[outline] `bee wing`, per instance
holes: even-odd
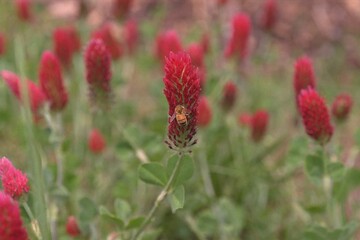
[[[174,113],[170,118],[170,122],[169,120],[170,123],[175,119],[176,115],[176,113]]]

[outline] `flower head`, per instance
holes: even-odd
[[[304,126],[307,134],[322,145],[326,144],[330,139],[333,133],[333,127],[331,124],[330,119],[329,112],[325,103],[323,99],[316,91],[309,87],[310,88],[302,90],[298,97],[299,105],[299,110],[301,114]]]
[[[197,121],[197,125],[201,127],[205,127],[211,122],[212,116],[212,111],[209,103],[206,97],[205,96],[201,96],[199,99],[198,112]]]
[[[176,31],[174,30],[170,30],[161,33],[157,36],[156,41],[156,53],[158,58],[164,61],[170,52],[176,53],[182,51],[182,45],[179,37]]]
[[[86,79],[89,85],[90,95],[90,99],[96,103],[96,102],[100,103],[104,101],[106,102],[109,100],[111,89],[110,82],[112,74],[111,71],[111,57],[103,41],[99,39],[92,39],[88,44],[85,50],[84,57],[85,66],[86,70]]]
[[[297,106],[299,104],[298,101],[298,96],[301,91],[301,90],[306,89],[310,87],[314,89],[316,88],[316,85],[315,76],[311,59],[305,56],[298,59],[297,60],[295,64],[294,81],[293,83],[294,87],[295,94]]]
[[[241,126],[246,126],[251,127],[252,117],[252,115],[248,113],[243,113],[239,115],[238,122]]]
[[[0,191],[0,235],[2,240],[29,240],[26,230],[23,226],[23,224],[20,213],[20,210],[17,202],[13,200],[10,196]]]
[[[73,216],[69,216],[67,220],[66,227],[66,231],[70,236],[75,237],[79,236],[81,233],[81,232],[77,223],[77,221],[75,217]]]
[[[261,22],[262,27],[267,30],[271,30],[274,26],[276,22],[278,16],[277,9],[277,4],[276,0],[266,0],[264,4],[262,17]]]
[[[95,39],[101,39],[104,43],[108,51],[111,55],[112,59],[116,60],[120,58],[123,54],[123,48],[121,42],[117,39],[116,34],[116,27],[114,24],[110,23],[106,23],[98,29],[92,33],[92,38]]]
[[[235,104],[237,96],[237,87],[234,82],[228,81],[224,86],[223,91],[223,95],[221,103],[222,108],[226,111],[230,111],[233,107]]]
[[[194,43],[193,43],[189,45],[187,49],[187,52],[190,56],[194,65],[198,67],[203,67],[204,65],[204,52],[203,48],[200,44]]]
[[[351,110],[353,103],[353,101],[350,95],[346,94],[341,94],[337,96],[332,105],[331,112],[332,112],[332,116],[338,121],[340,122],[346,120]]]
[[[163,80],[165,86],[164,93],[168,102],[169,108],[168,115],[169,113],[168,139],[165,141],[169,148],[180,151],[186,150],[197,142],[195,138],[198,109],[198,103],[200,92],[200,82],[197,70],[192,64],[190,56],[184,52],[176,53],[177,54],[170,52],[169,57],[166,58],[165,69],[165,76]]]
[[[203,51],[206,55],[210,50],[210,38],[208,33],[204,33],[201,39],[201,45],[203,49]]]
[[[0,56],[4,54],[6,50],[6,39],[4,34],[2,33],[0,33]]]
[[[80,40],[75,28],[71,26],[66,26],[64,27],[59,27],[54,30],[53,35],[53,48],[54,52],[65,67],[70,67],[72,62],[72,58],[74,53],[80,50],[80,46],[81,46]]]
[[[137,45],[139,41],[139,35],[138,23],[134,20],[130,20],[126,22],[124,26],[124,37],[128,53],[131,54],[135,52]]]
[[[131,9],[133,2],[133,0],[114,0],[113,2],[112,11],[115,17],[116,16],[118,18],[123,18],[128,14]]]
[[[62,110],[66,106],[68,99],[68,95],[64,86],[63,78],[60,63],[57,57],[53,53],[49,51],[45,51],[42,56],[40,64],[39,73],[40,86],[42,90],[47,97],[50,102],[50,106],[52,110]]]
[[[233,17],[232,22],[232,32],[226,48],[225,51],[225,57],[229,58],[230,57],[235,57],[240,59],[240,60],[244,59],[247,55],[248,51],[248,44],[251,31],[251,24],[250,19],[247,14],[239,13]]]
[[[46,99],[45,95],[42,91],[36,84],[29,80],[27,80],[28,95],[29,95],[30,102],[30,106],[33,112],[37,113],[41,106],[45,103]],[[1,76],[10,89],[13,94],[14,94],[19,101],[22,101],[21,88],[21,82],[19,77],[15,74],[9,71],[4,70],[0,72]]]
[[[258,142],[262,140],[266,132],[269,120],[269,115],[267,111],[263,110],[257,110],[259,111],[255,112],[251,118],[250,124],[251,126],[251,135],[252,139],[254,142]]]
[[[23,194],[28,192],[29,190],[28,179],[26,175],[19,170],[15,168],[9,160],[5,157],[4,157],[0,159],[0,174],[2,185],[4,189],[4,192],[9,195],[15,199],[20,198]]]
[[[17,12],[18,18],[22,20],[23,21],[29,21],[32,19],[31,6],[31,0],[17,0],[15,1]]]
[[[88,146],[90,151],[95,154],[100,153],[104,150],[106,146],[106,142],[101,132],[97,129],[93,129],[90,133],[89,135],[88,142]]]

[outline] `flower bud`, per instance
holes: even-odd
[[[346,120],[351,110],[353,103],[351,96],[347,94],[341,94],[337,96],[332,105],[332,114],[335,119],[339,122]]]
[[[103,152],[106,146],[106,142],[101,132],[97,129],[94,129],[90,132],[88,140],[88,145],[89,149],[92,153],[97,154]]]
[[[78,226],[76,218],[73,216],[69,216],[67,220],[66,227],[66,231],[70,236],[75,237],[79,236],[81,233],[81,232]]]
[[[199,99],[198,112],[197,121],[197,125],[201,127],[205,127],[211,122],[212,116],[212,111],[209,103],[206,97],[205,96],[201,96]]]

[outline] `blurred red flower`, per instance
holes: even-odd
[[[331,124],[330,119],[329,112],[325,103],[323,99],[316,91],[309,87],[306,89],[302,90],[298,97],[299,103],[299,108],[302,118],[305,129],[307,134],[322,145],[326,144],[330,139],[333,133],[333,127]]]
[[[14,167],[12,163],[5,157],[0,158],[0,175],[3,188],[5,193],[12,197],[12,198],[17,199],[21,197],[25,193],[29,192],[30,188],[28,184],[28,179],[26,175],[22,172]]]
[[[205,127],[211,122],[212,116],[212,111],[209,103],[207,98],[205,96],[201,96],[199,99],[198,111],[197,120],[197,125],[201,127]]]
[[[37,113],[40,108],[46,101],[47,100],[45,95],[42,91],[36,84],[29,80],[27,80],[28,96],[29,94],[30,104],[31,109],[35,115]],[[20,93],[21,91],[21,82],[19,77],[15,74],[9,71],[4,70],[0,72],[0,73],[0,74],[8,86],[11,91],[19,101],[22,101],[22,97]]]
[[[182,45],[179,37],[176,31],[174,30],[169,30],[165,32],[162,32],[157,36],[156,41],[156,52],[157,56],[160,60],[164,61],[170,52],[176,53],[182,51]]]
[[[337,96],[332,105],[332,115],[336,120],[340,122],[346,120],[351,110],[353,103],[352,97],[350,95],[346,94],[341,94]]]
[[[262,27],[267,30],[271,30],[274,26],[276,23],[278,17],[278,13],[277,4],[276,0],[266,0],[263,7],[263,10],[261,22]]]
[[[230,57],[234,57],[238,58],[242,60],[247,56],[248,50],[248,46],[251,30],[251,23],[250,19],[247,14],[242,13],[238,13],[233,17],[232,22],[232,30],[231,35],[226,47],[225,52],[225,57],[230,58]]]
[[[20,209],[17,202],[13,200],[10,196],[0,191],[0,234],[1,240],[29,240],[26,230],[23,226],[23,223],[21,218]]]
[[[17,0],[15,1],[18,18],[22,20],[23,21],[31,21],[32,17],[31,8],[31,0]]]
[[[88,145],[89,149],[92,153],[97,154],[103,152],[106,146],[106,142],[105,139],[102,134],[98,129],[92,129],[89,135],[88,141]]]
[[[190,56],[186,53],[183,52],[175,53],[170,52],[169,56],[166,58],[165,69],[165,76],[163,80],[165,86],[164,93],[168,102],[169,108],[168,114],[169,114],[168,138],[165,142],[170,148],[179,151],[188,151],[188,148],[197,143],[195,138],[198,109],[198,104],[200,92],[200,81],[197,70],[192,64]]]
[[[237,87],[234,82],[230,81],[226,83],[223,88],[223,94],[221,104],[222,108],[226,111],[230,111],[233,107],[235,104],[237,96]]]
[[[88,44],[85,50],[84,57],[85,66],[86,72],[86,79],[89,85],[90,97],[91,100],[96,103],[96,102],[101,103],[104,99],[107,103],[110,97],[111,88],[110,83],[112,74],[111,71],[111,57],[103,41],[99,39],[92,39]]]
[[[295,64],[294,78],[293,83],[295,94],[296,102],[298,106],[298,99],[299,101],[298,95],[300,94],[301,90],[306,89],[310,87],[314,89],[316,88],[315,74],[314,73],[313,66],[312,62],[310,58],[306,56],[300,58],[298,58]]]
[[[74,53],[80,50],[81,45],[79,36],[78,35],[75,28],[71,26],[68,26],[64,27],[59,27],[54,30],[53,35],[53,46],[54,52],[57,56],[63,65],[64,67],[68,68],[71,66],[72,62],[72,58]]]
[[[129,13],[131,8],[133,4],[133,0],[114,0],[113,2],[112,11],[115,17],[119,18],[123,18]]]
[[[258,142],[262,140],[267,130],[269,119],[269,115],[267,111],[265,110],[259,110],[255,112],[251,118],[251,123],[250,121],[251,129],[251,135],[252,139],[254,142]]]
[[[42,90],[47,97],[50,102],[50,106],[52,110],[62,110],[66,106],[68,99],[68,95],[65,88],[61,68],[60,63],[57,57],[53,53],[49,51],[45,51],[42,56],[39,69],[39,78],[40,86]]]
[[[128,20],[124,25],[124,36],[127,49],[127,50],[129,54],[133,54],[135,52],[137,45],[139,42],[139,35],[138,23],[134,20]]]
[[[5,35],[4,33],[0,33],[0,56],[4,54],[6,50],[6,40]]]
[[[67,220],[66,227],[66,231],[70,236],[75,237],[79,236],[81,233],[81,232],[77,223],[77,221],[75,217],[73,216],[69,216]]]
[[[116,29],[115,31],[116,26],[111,23],[106,23],[103,25],[98,29],[92,33],[92,38],[95,39],[101,39],[104,43],[105,44],[108,51],[111,55],[112,59],[116,60],[120,58],[123,54],[124,50],[123,49],[122,43],[116,38]]]
[[[251,114],[247,113],[243,113],[241,114],[240,114],[238,119],[238,123],[243,126],[247,126],[249,127],[251,126],[252,116]]]

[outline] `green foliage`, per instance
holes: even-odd
[[[183,208],[185,203],[185,190],[184,186],[180,185],[180,186],[175,187],[172,192],[168,195],[168,199],[173,213],[174,213],[179,209]]]
[[[146,163],[142,165],[141,165],[139,169],[139,176],[141,180],[147,183],[156,185],[161,186],[165,186],[168,178],[167,177],[165,169],[161,164],[157,163]]]

